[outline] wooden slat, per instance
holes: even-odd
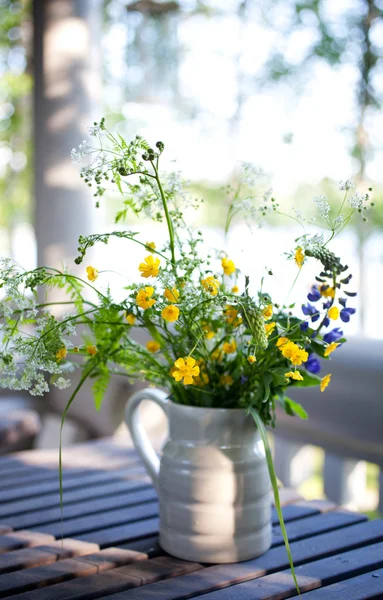
[[[146,560],[148,555],[131,551],[115,548],[111,548],[106,550],[87,555],[75,559],[71,558],[62,560],[46,565],[6,574],[0,577],[0,597],[27,591],[51,585],[79,577],[83,577],[113,569],[130,564],[137,561]]]
[[[365,521],[367,517],[355,513],[338,511],[340,512],[329,513],[298,520],[287,524],[287,530],[290,542],[313,535],[317,535],[323,532],[360,522]],[[110,545],[116,545],[125,544],[134,539],[141,537],[155,535],[158,530],[158,519],[148,519],[141,522],[102,529],[84,534],[79,534],[78,537],[86,541],[91,541],[97,543],[102,547]],[[275,533],[273,533],[273,546],[280,545],[284,543],[279,527],[275,527]],[[144,532],[140,537],[140,523]]]
[[[33,567],[51,563],[68,558],[95,553],[100,550],[98,545],[68,538],[52,542],[48,545],[38,546],[20,549],[6,553],[0,554],[0,574],[7,573],[25,568]]]
[[[333,600],[333,596],[327,586],[338,581],[343,581],[341,585],[346,593],[344,597],[349,600],[348,592],[352,592],[352,584],[348,581],[344,581],[357,575],[383,567],[383,542],[376,545],[340,554],[333,557],[311,562],[306,565],[298,567],[296,571],[299,588],[302,593],[322,587],[323,592],[327,591],[325,598]],[[219,590],[204,595],[204,600],[250,600],[282,600],[296,594],[295,586],[290,570],[280,572]],[[380,583],[380,590],[383,594],[383,579]]]
[[[356,600],[381,600],[383,597],[383,569],[378,569],[374,571],[351,579],[345,582],[337,583],[330,586],[307,593],[303,598],[306,600]]]
[[[19,594],[12,596],[13,600],[62,600],[66,599],[77,600],[89,600],[95,598],[103,598],[108,594],[133,588],[168,577],[174,577],[203,568],[201,565],[168,557],[164,557],[140,562],[128,566],[115,569],[103,573],[69,581],[33,591]]]
[[[135,466],[130,468],[114,470],[110,472],[106,471],[96,471],[84,477],[77,477],[70,476],[64,479],[63,485],[64,491],[79,488],[86,488],[86,486],[101,483],[115,482],[124,479],[133,479],[135,475],[140,476],[146,474],[143,466]],[[55,480],[32,484],[17,488],[4,489],[0,490],[0,503],[19,499],[23,495],[31,498],[47,493],[59,491],[59,482],[58,477]]]
[[[88,501],[93,498],[100,498],[123,492],[137,491],[151,487],[149,483],[150,479],[146,474],[136,479],[130,480],[122,480],[91,486],[81,487],[74,489],[64,491],[64,507],[75,502]],[[57,491],[56,492],[34,497],[32,501],[28,499],[16,500],[6,503],[0,505],[0,517],[4,522],[8,516],[13,515],[30,512],[39,509],[51,508],[52,507],[57,508],[59,505],[59,495]]]
[[[68,520],[100,513],[107,515],[109,510],[123,509],[130,507],[136,504],[143,504],[157,499],[157,493],[153,487],[149,487],[139,491],[126,491],[122,494],[115,494],[107,497],[95,498],[89,498],[86,502],[82,501],[75,503],[68,503],[64,500],[64,523],[66,524]],[[41,531],[41,526],[50,523],[59,523],[61,520],[61,510],[59,506],[51,508],[46,508],[19,515],[6,517],[7,523],[15,529],[22,528],[37,528]],[[122,518],[124,518],[124,510],[121,511]]]
[[[129,600],[180,600],[208,593],[213,590],[263,576],[268,573],[280,572],[288,567],[288,560],[285,548],[280,546],[253,560],[235,564],[215,565],[192,574],[178,577],[169,581],[162,581],[138,590],[129,591]],[[297,566],[327,557],[331,557],[329,561],[334,561],[334,555],[361,547],[369,549],[368,546],[375,543],[383,543],[383,521],[370,521],[306,539],[290,544],[296,568]],[[118,594],[108,597],[108,600],[126,600],[126,595]],[[256,600],[250,594],[246,600]],[[231,599],[237,600],[233,592]]]
[[[91,515],[83,516],[72,519],[65,519],[63,523],[59,522],[37,527],[38,531],[51,534],[55,537],[59,537],[61,533],[65,536],[75,537],[106,528],[112,525],[123,525],[155,517],[158,515],[158,501],[145,503],[111,511],[107,511]]]
[[[54,537],[47,534],[43,534],[33,531],[25,531],[21,530],[17,532],[13,532],[0,536],[0,554],[2,553],[27,547],[40,546],[54,541]]]
[[[0,524],[0,535],[2,535],[11,531],[12,528],[9,526],[4,524]]]

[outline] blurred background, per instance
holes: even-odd
[[[338,180],[352,179],[361,192],[372,186],[376,207],[363,227],[359,219],[335,241],[334,248],[351,267],[358,292],[356,317],[344,330],[350,341],[332,361],[333,382],[325,396],[311,390],[297,395],[310,413],[310,421],[302,423],[281,417],[274,443],[278,475],[285,484],[297,486],[308,497],[326,495],[333,500],[366,511],[382,510],[383,424],[383,320],[381,316],[383,285],[383,112],[383,0],[211,0],[203,1],[117,0],[0,0],[0,255],[10,255],[25,267],[73,265],[79,235],[112,230],[117,201],[111,193],[99,210],[70,159],[70,150],[87,138],[87,127],[104,116],[110,129],[166,142],[166,168],[182,172],[195,195],[206,199],[197,222],[210,242],[218,248],[223,240],[224,209],[228,202],[224,188],[236,176],[239,161],[251,161],[263,174],[258,181],[260,195],[271,188],[282,208],[311,211],[313,196],[324,195],[334,204],[339,201]],[[285,294],[292,282],[292,270],[280,260],[300,230],[278,218],[250,231],[245,223],[235,222],[228,244],[229,255],[256,279],[263,274],[265,255],[275,275],[268,290],[274,295]],[[129,391],[116,380],[101,411],[89,420],[90,393],[84,393],[72,410],[67,428],[67,443],[113,433],[119,425]],[[55,446],[65,392],[56,391],[38,401],[3,392],[0,398],[0,411],[32,409],[39,413],[43,426],[33,441],[38,446]],[[116,286],[136,271],[136,258],[131,264],[129,253],[117,243],[95,249],[92,258],[98,269],[112,269],[119,274],[110,282]],[[131,221],[147,240],[163,235],[152,224]],[[313,281],[304,277],[297,285],[290,300],[301,302]],[[148,411],[149,426],[161,430],[161,420],[151,407]]]

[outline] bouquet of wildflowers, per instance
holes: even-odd
[[[329,243],[347,224],[356,211],[364,218],[370,203],[369,194],[353,193],[351,181],[341,182],[342,197],[335,215],[324,197],[315,198],[325,233],[304,235],[293,242],[286,257],[294,261],[298,274],[307,261],[317,261],[318,274],[305,303],[294,315],[291,307],[280,305],[263,289],[263,280],[256,296],[249,292],[250,276],[241,272],[224,250],[203,254],[202,233],[191,229],[186,222],[185,209],[199,205],[183,188],[176,174],[161,173],[160,161],[165,145],[159,141],[152,148],[140,135],[130,142],[106,130],[104,120],[89,129],[96,147],[84,142],[72,154],[73,161],[87,161],[80,174],[86,184],[93,189],[97,205],[110,185],[120,191],[122,204],[115,220],[122,224],[130,211],[165,224],[169,240],[162,246],[139,239],[138,233],[127,229],[80,238],[76,263],[84,265],[84,277],[44,266],[27,273],[9,260],[1,261],[0,286],[4,293],[0,308],[2,339],[0,355],[0,386],[13,389],[27,389],[34,395],[48,391],[49,384],[62,388],[70,385],[69,372],[81,366],[82,376],[67,405],[67,410],[85,380],[92,377],[96,407],[100,406],[112,374],[116,373],[166,387],[173,402],[203,407],[243,408],[252,414],[262,434],[265,425],[274,425],[276,404],[280,405],[288,414],[307,418],[304,408],[289,397],[290,388],[301,386],[319,386],[323,392],[330,383],[331,373],[319,377],[320,364],[318,358],[328,359],[345,340],[340,326],[329,328],[340,320],[347,323],[356,310],[348,304],[356,294],[349,286],[352,277],[347,267],[329,248]],[[88,249],[98,243],[106,244],[111,237],[123,238],[128,244],[137,244],[143,251],[142,261],[137,264],[140,282],[126,286],[124,300],[116,302],[97,267],[83,263]],[[260,220],[269,212],[279,212],[279,205],[269,192],[259,199],[253,188],[254,181],[249,165],[245,165],[245,174],[236,187],[228,190],[231,198],[226,221],[226,232],[236,215]],[[66,291],[67,314],[56,317],[49,302],[37,302],[37,290],[61,287]],[[146,345],[138,344],[135,334],[136,329],[144,329],[151,336]],[[306,226],[311,224],[296,210],[293,217]],[[274,492],[278,495],[273,475]]]

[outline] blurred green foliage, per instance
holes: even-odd
[[[31,2],[27,0],[20,2],[9,0],[0,0],[0,199],[0,226],[10,229],[19,222],[31,219],[32,172],[31,161],[31,132],[32,128],[31,103],[32,78],[28,70],[28,48],[31,35]]]

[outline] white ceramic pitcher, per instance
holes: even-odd
[[[271,508],[270,483],[262,441],[253,421],[242,409],[214,409],[180,405],[169,400],[165,391],[154,389],[144,389],[133,394],[126,405],[126,421],[136,447],[159,494],[160,516],[160,544],[165,551],[182,559],[208,563],[221,563],[242,561],[258,556],[269,549],[271,542]],[[142,400],[153,400],[164,410],[169,420],[169,437],[163,448],[160,460],[149,440],[140,420],[138,406]]]

